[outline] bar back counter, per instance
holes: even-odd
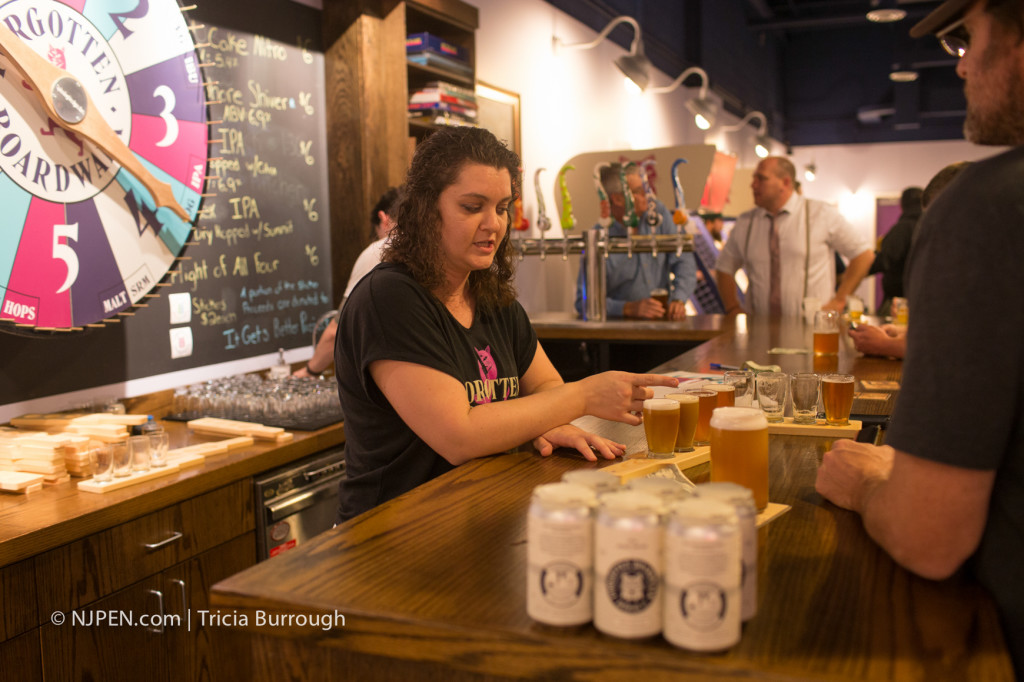
[[[293,440],[279,445],[258,441],[250,447],[207,458],[204,463],[146,482],[101,494],[79,492],[75,480],[25,495],[0,494],[0,681],[126,680],[247,680],[236,660],[247,661],[248,651],[232,653],[216,640],[216,633],[194,618],[207,604],[210,585],[257,562],[253,476],[344,442],[343,426],[338,424],[315,431],[296,432]],[[164,421],[172,449],[212,440],[189,431],[182,422]],[[167,414],[170,391],[131,401],[127,406],[132,413]]]
[[[865,533],[858,516],[825,502],[814,490],[815,472],[829,438],[773,434],[770,439],[770,500],[792,508],[759,529],[758,614],[745,625],[740,643],[722,654],[698,655],[675,648],[660,637],[634,641],[610,638],[589,625],[566,629],[541,626],[526,616],[526,521],[531,492],[535,485],[557,481],[568,470],[608,466],[564,451],[543,459],[527,449],[472,461],[295,549],[213,585],[210,608],[223,619],[214,634],[234,651],[249,650],[251,659],[237,661],[248,680],[496,680],[519,679],[598,680],[762,679],[785,680],[1013,680],[1013,673],[993,604],[987,594],[964,575],[940,583],[921,579],[896,565]],[[859,357],[845,341],[830,368],[808,355],[768,355],[772,348],[810,348],[811,331],[801,320],[768,322],[742,316],[721,324],[721,333],[655,369],[707,372],[711,363],[740,365],[747,361],[779,365],[787,372],[811,369],[852,372],[860,379],[899,380],[899,361]],[[887,414],[893,409],[891,394],[854,403],[854,413]],[[698,483],[708,478],[707,463],[685,472]],[[621,425],[605,424],[609,433],[622,434]]]

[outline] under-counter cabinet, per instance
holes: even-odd
[[[230,637],[221,647],[219,627],[201,616],[208,608],[209,586],[256,563],[255,517],[250,480],[243,480],[59,547],[22,562],[0,569],[0,585],[4,599],[3,634],[6,640],[0,646],[0,671],[18,670],[17,679],[62,682],[66,680],[134,681],[141,679],[161,681],[247,679],[248,655],[232,655]]]

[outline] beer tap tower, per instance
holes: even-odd
[[[520,231],[513,234],[512,245],[519,252],[520,261],[526,256],[539,256],[543,262],[549,252],[560,250],[563,262],[571,255],[583,255],[585,263],[583,321],[601,322],[606,320],[606,270],[603,262],[611,255],[624,253],[631,259],[635,251],[649,250],[654,255],[661,253],[681,253],[693,251],[693,239],[684,229],[685,221],[684,205],[681,201],[681,190],[676,179],[676,166],[687,161],[679,159],[673,167],[673,177],[677,198],[676,216],[683,215],[682,223],[676,217],[676,234],[629,235],[624,237],[609,237],[607,230],[611,223],[610,209],[607,196],[600,184],[600,163],[595,167],[594,174],[601,206],[601,216],[596,227],[584,231],[580,237],[570,237],[568,233],[577,223],[572,211],[572,204],[564,175],[575,167],[567,164],[559,172],[559,184],[562,196],[561,224],[563,231],[563,238],[549,238],[544,235],[551,227],[551,221],[547,214],[540,183],[540,174],[545,168],[536,169],[534,180],[538,206],[537,226],[541,238],[525,238]],[[650,197],[654,197],[645,178],[644,183]]]

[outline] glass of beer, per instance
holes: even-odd
[[[749,370],[729,370],[724,373],[724,382],[734,386],[734,404],[737,406],[744,406],[748,407],[752,406],[754,394],[754,373]]]
[[[685,393],[669,393],[664,398],[676,400],[679,404],[680,408],[679,424],[676,438],[675,453],[694,451],[693,443],[699,416],[699,400],[697,396]]]
[[[679,423],[680,403],[675,400],[664,398],[653,398],[644,400],[643,407],[643,423],[648,446],[648,457],[667,458],[673,455]]]
[[[755,380],[758,403],[768,422],[777,423],[784,421],[784,416],[789,378],[787,374],[779,372],[759,372]]]
[[[660,302],[664,309],[663,317],[667,317],[669,302],[669,291],[663,288],[651,290],[650,297]]]
[[[756,507],[759,511],[764,509],[768,502],[769,445],[767,420],[762,412],[756,408],[734,407],[715,408],[711,422],[710,477],[713,482],[732,482],[750,489],[753,493]]]
[[[839,344],[839,314],[833,310],[820,310],[815,313],[814,321],[813,346],[815,355],[837,355]]]
[[[816,424],[818,403],[820,394],[820,378],[816,373],[794,373],[791,377],[791,392],[793,408],[793,424]]]
[[[847,425],[852,408],[854,392],[854,376],[847,374],[829,374],[822,377],[821,389],[826,421],[830,425]]]
[[[703,388],[717,392],[716,407],[735,406],[735,386],[727,383],[707,383]]]
[[[893,297],[891,304],[891,312],[894,324],[904,326],[908,324],[909,311],[907,299],[900,297]]]
[[[718,392],[701,388],[685,391],[685,393],[696,396],[699,401],[699,408],[698,421],[694,437],[693,445],[708,445],[710,442],[710,422],[713,411],[717,407]]]

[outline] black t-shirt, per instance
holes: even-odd
[[[886,442],[916,457],[970,469],[995,470],[996,476],[982,540],[969,566],[996,599],[1018,676],[1024,679],[1024,404],[1024,194],[1020,189],[1024,173],[1024,147],[1017,148],[966,168],[925,212],[908,260],[909,325],[902,383]]]
[[[404,266],[384,262],[364,277],[354,289],[342,311],[335,351],[340,396],[345,418],[346,446],[346,477],[340,488],[339,520],[346,520],[401,494],[453,468],[449,462],[435,452],[402,421],[373,380],[368,367],[377,360],[396,360],[424,365],[455,377],[465,385],[468,403],[473,405],[518,397],[520,381],[532,363],[537,347],[537,337],[520,303],[496,309],[478,305],[471,328],[464,328],[438,299],[416,282]]]

